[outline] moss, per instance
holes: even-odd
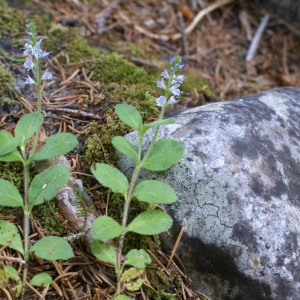
[[[14,80],[12,76],[12,74],[10,70],[5,68],[4,66],[0,66],[0,99],[5,96],[12,96],[13,93],[14,95]]]
[[[1,0],[0,1],[0,17],[1,15],[0,22],[0,38],[5,38],[11,35],[20,31],[20,28],[21,24],[20,20],[24,20],[24,18],[23,13],[19,10],[12,8],[8,7],[5,1]]]
[[[54,232],[62,232],[64,228],[64,220],[57,217],[57,213],[58,211],[56,206],[55,201],[50,201],[42,204],[34,207],[32,212],[34,217],[34,219],[39,221],[43,229],[46,230]]]

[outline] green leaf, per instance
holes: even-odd
[[[71,258],[75,256],[74,255],[72,248],[68,242],[62,238],[60,237],[50,236],[48,236],[44,238],[35,243],[29,250],[29,252],[35,252],[35,254],[39,257],[43,259],[52,260],[56,260],[61,259],[66,260]]]
[[[116,250],[110,245],[106,245],[106,244],[99,241],[94,241],[91,247],[91,250],[94,255],[98,260],[109,263],[114,264],[112,265],[116,266]]]
[[[163,125],[171,124],[175,124],[175,122],[176,122],[174,118],[167,118],[169,119],[164,119],[155,121],[147,124],[142,125],[141,129],[141,133],[143,136],[146,132],[148,130],[153,127],[155,127]]]
[[[23,159],[21,155],[18,150],[15,150],[3,156],[0,156],[0,161],[9,162],[18,161],[22,162],[23,160]]]
[[[4,261],[0,261],[0,286],[1,288],[6,286],[8,282],[9,277],[8,274],[7,269],[3,262]]]
[[[38,112],[32,112],[34,113],[27,114],[22,117],[18,122],[15,129],[15,134],[16,138],[24,144],[32,137],[37,130],[38,122]],[[43,117],[41,114],[40,116],[40,125],[41,125],[43,121]]]
[[[149,255],[146,251],[142,249],[138,250],[136,249],[132,249],[127,253],[125,262],[124,263],[128,265],[131,265],[137,268],[139,268],[141,269],[146,267],[146,265],[151,263],[151,259]]]
[[[124,230],[124,228],[118,224],[115,220],[110,217],[106,216],[101,216],[96,219],[93,223],[91,227],[91,235],[93,239],[98,240],[105,240],[114,238],[119,236]]]
[[[36,275],[31,279],[29,283],[34,286],[43,287],[48,286],[50,285],[52,281],[52,277],[48,274],[46,272],[42,272],[42,273]]]
[[[127,193],[128,187],[128,181],[124,174],[117,169],[109,165],[105,164],[98,163],[93,165],[92,164],[91,171],[97,180],[104,186],[110,188],[113,192],[120,193],[124,195]]]
[[[149,203],[166,204],[175,202],[177,200],[177,196],[173,189],[168,185],[162,182],[153,180],[147,180],[140,182],[135,188],[133,195],[141,201]]]
[[[132,298],[124,295],[119,295],[113,300],[132,300]]]
[[[68,181],[70,176],[70,172],[68,168],[62,165],[57,165],[50,167],[34,177],[31,183],[28,191],[28,195],[29,199],[30,209],[34,206],[44,203],[44,200],[49,201],[55,197],[58,189],[63,187]]]
[[[141,286],[144,282],[146,280],[142,278],[142,275],[145,269],[131,268],[127,270],[121,275],[120,281],[127,290],[133,291],[137,291]]]
[[[17,282],[21,280],[19,275],[18,274],[17,270],[11,266],[7,265],[6,264],[7,273],[9,278]]]
[[[128,156],[133,157],[136,163],[138,163],[138,158],[136,150],[134,146],[125,138],[120,136],[117,136],[112,139],[112,143],[117,150]]]
[[[0,220],[0,244],[4,246],[10,243],[9,247],[18,251],[24,255],[24,251],[21,238],[18,230],[16,226],[13,224],[9,222],[4,220]]]
[[[18,145],[18,139],[15,139],[9,132],[5,131],[1,131],[0,134],[0,156],[6,155],[16,149]]]
[[[118,104],[116,107],[116,112],[119,117],[124,123],[130,127],[134,128],[135,130],[139,130],[139,129],[142,124],[142,118],[139,112],[132,106],[125,104]]]
[[[178,162],[182,157],[184,150],[182,144],[175,140],[169,139],[161,139],[155,143],[148,157],[143,161],[141,166],[149,170],[156,171],[161,171],[166,170]]]
[[[33,160],[43,160],[56,157],[57,156],[65,154],[69,152],[74,149],[78,142],[76,136],[70,133],[60,133],[62,134],[57,134],[46,138],[45,141],[46,144],[35,153],[31,158]]]
[[[19,192],[15,186],[10,182],[6,180],[0,179],[0,205],[2,206],[15,207],[23,207],[23,200]]]
[[[150,210],[143,212],[140,214],[128,225],[127,230],[129,231],[133,231],[133,232],[145,235],[153,235],[158,234],[167,230],[171,227],[172,223],[173,222],[171,217],[166,213],[160,210]]]

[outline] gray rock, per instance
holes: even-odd
[[[157,179],[168,183],[176,190],[179,200],[166,208],[175,221],[169,235],[161,234],[162,244],[168,252],[172,249],[182,224],[185,230],[177,252],[194,282],[194,287],[215,300],[230,299],[281,299],[296,300],[300,299],[300,269],[299,265],[300,249],[300,129],[300,88],[289,87],[276,89],[234,100],[206,105],[185,111],[176,117],[176,124],[162,127],[159,138],[166,137],[177,139],[185,146],[184,158],[175,166],[164,172],[141,171],[140,179]],[[128,171],[133,164],[131,159],[123,157],[120,161],[120,169]],[[138,138],[134,132],[126,137],[136,144]]]

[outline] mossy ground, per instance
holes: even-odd
[[[102,92],[102,97],[96,101],[85,100],[91,110],[101,107],[102,120],[98,122],[91,122],[82,140],[80,163],[83,167],[82,172],[88,172],[92,162],[100,162],[115,164],[118,158],[111,144],[112,137],[128,133],[130,129],[119,120],[114,111],[114,106],[118,103],[126,103],[134,106],[141,114],[145,122],[156,120],[159,112],[155,105],[155,98],[159,96],[160,92],[155,85],[155,79],[159,79],[159,75],[164,68],[146,73],[140,68],[126,61],[121,55],[114,53],[104,53],[87,44],[77,28],[64,27],[54,23],[48,19],[46,14],[36,13],[27,18],[21,11],[2,5],[0,9],[1,18],[0,23],[0,37],[10,39],[8,50],[16,53],[16,49],[21,47],[24,37],[11,38],[13,33],[25,32],[25,24],[34,20],[44,37],[43,44],[43,49],[51,51],[53,55],[62,52],[67,53],[73,66],[67,65],[63,58],[59,58],[61,64],[67,72],[76,67],[84,68],[88,74],[92,73],[91,80],[98,83],[99,88]],[[172,286],[179,280],[176,275],[168,277],[152,264],[149,271],[153,280],[152,285],[157,289],[157,293],[148,292],[151,299],[176,299]],[[44,204],[34,210],[34,215],[48,231],[62,231],[63,223],[52,215],[56,213],[55,205]],[[22,191],[23,187],[22,170],[18,164],[12,163],[8,164],[0,162],[0,177],[11,181]],[[199,93],[211,93],[210,87],[204,80],[199,87],[199,78],[185,73],[187,79],[182,87],[186,93],[197,87]],[[138,248],[149,248],[153,242],[153,238],[134,235],[128,235],[125,249]],[[109,214],[116,219],[120,219],[123,207],[123,199],[114,194],[111,198]],[[12,78],[9,70],[0,68],[0,88],[2,80],[6,85],[4,93],[13,93]],[[130,219],[148,207],[137,201],[132,201]],[[85,185],[92,184],[86,180]],[[139,54],[139,49],[134,50]],[[104,188],[103,193],[108,193]]]

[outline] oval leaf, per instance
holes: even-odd
[[[116,107],[116,112],[119,117],[124,123],[130,127],[135,128],[133,129],[138,130],[142,124],[142,118],[139,112],[132,106],[125,104],[118,104]]]
[[[91,171],[97,180],[104,186],[110,188],[113,192],[120,193],[124,195],[125,195],[128,189],[128,181],[124,174],[117,169],[109,165],[105,164],[98,163],[93,165],[92,164]]]
[[[50,285],[52,281],[52,277],[48,274],[44,272],[39,274],[38,274],[33,277],[30,281],[29,283],[34,286],[45,287]]]
[[[46,144],[41,148],[33,155],[31,157],[32,160],[43,160],[56,157],[57,156],[65,154],[69,152],[74,149],[78,142],[76,136],[70,133],[60,133],[62,134],[57,134],[46,138],[45,141]]]
[[[0,161],[9,162],[18,161],[22,162],[23,160],[23,159],[20,153],[18,152],[20,151],[15,150],[3,156],[0,156]]]
[[[147,180],[140,182],[136,187],[133,194],[133,195],[141,201],[149,203],[166,204],[175,202],[177,200],[177,196],[174,190],[168,185],[162,182],[153,180]]]
[[[136,150],[129,140],[128,142],[128,140],[126,138],[119,136],[117,136],[112,139],[112,143],[117,150],[128,156],[133,157],[136,163],[138,162],[138,157],[136,151]]]
[[[91,247],[92,252],[97,259],[101,261],[113,264],[115,267],[116,265],[116,259],[117,259],[116,255],[116,251],[111,245],[107,245],[104,243],[98,241],[94,241]]]
[[[6,180],[0,179],[0,205],[2,206],[15,207],[23,207],[23,200],[19,192],[15,186],[10,182]]]
[[[171,227],[172,223],[173,222],[171,217],[166,213],[160,210],[150,210],[143,212],[136,217],[128,226],[127,229],[128,231],[132,231],[136,233],[147,235],[153,235],[158,234],[167,230]]]
[[[22,117],[18,122],[15,129],[15,136],[24,144],[32,137],[37,130],[38,122],[38,112],[32,112],[34,113],[27,114]],[[40,125],[41,125],[43,121],[43,117],[40,113]]]
[[[184,150],[182,144],[175,140],[169,139],[161,139],[155,143],[151,151],[147,157],[142,163],[142,167],[143,167],[149,170],[156,171],[161,171],[166,170],[178,162],[182,157]]]
[[[28,191],[28,195],[29,199],[30,209],[34,206],[41,204],[45,201],[49,201],[55,197],[57,192],[57,189],[61,188],[68,182],[70,175],[69,169],[67,167],[60,165],[57,165],[50,167],[41,173],[35,176],[31,183]]]
[[[115,220],[110,217],[106,216],[101,216],[96,219],[93,223],[91,227],[91,235],[93,239],[98,240],[105,240],[114,238],[120,235],[124,230],[124,228],[118,224]]]
[[[8,277],[13,280],[17,282],[19,282],[21,280],[19,275],[16,269],[11,266],[7,265],[6,264],[7,273]]]
[[[6,131],[2,131],[1,133],[0,131],[0,156],[6,155],[16,149],[18,145],[18,139],[15,139],[10,133]]]
[[[151,259],[149,255],[146,251],[142,249],[138,250],[136,249],[132,249],[127,253],[125,262],[124,263],[124,264],[131,265],[137,268],[141,268],[139,269],[145,268],[147,264],[150,264],[152,260]]]
[[[53,236],[48,236],[44,238],[35,243],[29,250],[31,252],[35,252],[36,255],[43,259],[50,260],[56,260],[61,259],[66,260],[75,256],[74,255],[72,248],[68,242],[62,238]]]
[[[137,291],[141,286],[144,282],[146,280],[142,278],[142,275],[145,269],[131,268],[127,270],[121,275],[120,281],[127,290],[133,291]]]
[[[155,121],[147,124],[144,124],[141,129],[141,133],[143,136],[146,132],[148,130],[153,127],[155,127],[163,125],[171,124],[175,124],[175,119],[173,118],[167,118],[169,119],[164,119]]]
[[[7,221],[3,220],[0,220],[0,244],[4,246],[10,243],[9,247],[18,251],[23,254],[24,254],[24,252],[21,238],[18,230],[16,226]]]

